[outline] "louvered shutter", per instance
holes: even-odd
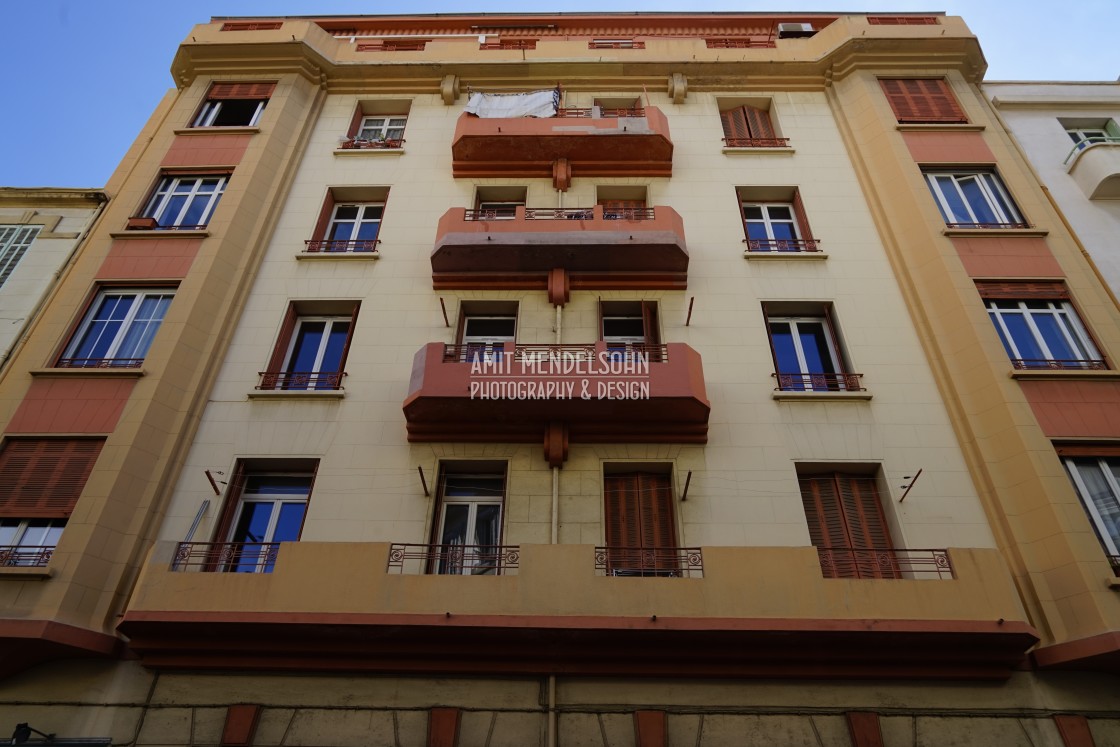
[[[743,107],[748,126],[751,133],[750,137],[757,139],[771,139],[775,138],[775,134],[768,111],[747,105]]]
[[[357,107],[347,130],[347,138],[355,138],[359,132],[361,124],[365,116],[360,106]]]
[[[608,567],[611,572],[640,573],[663,571],[670,572],[677,568],[677,560],[673,550],[677,545],[669,474],[633,473],[607,476],[605,480],[606,525],[607,545],[613,548],[608,557]],[[661,553],[649,552],[661,548]]]
[[[267,367],[267,372],[273,374],[284,372],[288,351],[298,318],[298,313],[294,303],[289,302],[273,352]],[[276,382],[272,380],[272,386],[268,386],[269,382],[267,378],[262,387],[268,389],[275,388]]]
[[[342,378],[341,374],[345,371],[345,366],[352,340],[355,332],[357,319],[360,306],[360,302],[355,302],[351,315],[349,326],[346,339],[342,353],[339,361],[338,368],[339,377],[338,386],[342,387]]]
[[[90,475],[103,444],[101,439],[11,439],[6,442],[0,455],[0,516],[26,518],[67,518],[71,513]]]
[[[976,286],[981,298],[988,299],[1024,300],[1034,299],[1039,300],[1070,300],[1070,295],[1064,283],[1060,281],[1008,282],[991,281],[977,281]]]
[[[738,107],[721,113],[721,118],[725,140],[735,140],[750,139],[751,135],[744,107]]]
[[[276,83],[272,82],[265,83],[257,82],[222,82],[213,84],[207,96],[207,100],[228,100],[235,99],[239,100],[268,99],[274,91]]]
[[[804,241],[809,241],[813,239],[813,234],[807,217],[807,213],[799,190],[795,190],[792,203],[794,215],[800,234],[800,238]]]
[[[336,202],[333,192],[328,189],[313,233],[313,239],[319,241],[324,241],[329,239],[328,235],[328,228],[333,215]]]
[[[898,578],[899,574],[893,553],[887,552],[859,552],[891,550],[892,545],[873,478],[837,475],[836,479],[850,544],[853,549],[853,561],[857,567],[857,573],[859,578]]]
[[[608,552],[608,572],[613,573],[630,571],[641,567],[641,554],[642,540],[638,489],[636,475],[615,475],[606,477],[604,486],[606,537],[607,545],[611,548]]]
[[[642,310],[644,343],[651,363],[662,362],[657,311],[657,301],[643,301],[641,306]]]
[[[946,81],[942,79],[880,79],[880,85],[899,123],[967,123],[967,118],[952,93]]]
[[[831,476],[803,478],[799,482],[812,545],[819,548],[843,548],[848,545],[848,540],[836,485]],[[849,554],[843,552],[837,553],[822,549],[819,552],[823,572],[826,577],[854,577],[854,568]]]

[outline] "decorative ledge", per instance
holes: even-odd
[[[825,252],[756,252],[744,251],[743,255],[746,260],[753,261],[818,261],[827,259],[829,255]]]
[[[941,231],[944,236],[951,237],[1046,237],[1049,233],[1048,229],[1032,228],[946,228]]]
[[[729,155],[771,154],[787,155],[791,155],[795,153],[795,149],[789,146],[777,147],[733,147],[723,146],[722,153]]]
[[[335,156],[400,156],[404,154],[405,148],[352,148],[350,149],[335,149],[333,152]]]
[[[298,260],[331,260],[354,261],[365,261],[376,260],[380,258],[380,253],[376,251],[369,252],[297,252],[294,257]]]
[[[977,132],[986,130],[986,125],[967,123],[938,123],[918,124],[899,124],[895,126],[898,131],[952,131]]]
[[[192,229],[182,230],[164,229],[162,230],[134,230],[110,232],[110,237],[116,239],[146,239],[193,238],[197,239],[210,237],[210,232],[206,229]]]
[[[785,391],[777,390],[772,392],[771,397],[777,401],[806,401],[810,400],[821,401],[868,401],[872,399],[872,394],[867,391]]]
[[[260,132],[259,126],[227,126],[225,127],[204,127],[184,128],[174,129],[173,133],[177,135],[200,135],[243,134],[256,134]]]
[[[1034,370],[1014,369],[1009,374],[1009,378],[1021,380],[1089,380],[1120,381],[1120,371],[1116,370],[1063,369],[1042,369]]]
[[[345,397],[345,390],[339,389],[335,390],[252,390],[247,395],[249,399],[311,399],[340,400]]]
[[[50,568],[43,566],[5,566],[0,568],[0,578],[39,579],[48,579],[53,576],[53,572]]]
[[[31,369],[28,373],[34,377],[52,378],[57,377],[64,378],[69,377],[92,378],[139,378],[145,376],[146,372],[143,368],[133,367],[79,367],[54,367]]]

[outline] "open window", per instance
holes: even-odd
[[[129,219],[128,230],[202,230],[208,225],[227,185],[229,173],[195,174],[164,173],[140,214]]]
[[[1057,446],[1057,452],[1061,457],[1096,534],[1115,572],[1120,576],[1120,445],[1069,444]]]
[[[107,287],[100,290],[88,307],[56,364],[59,368],[137,368],[141,365],[176,293],[173,288],[145,288]]]
[[[671,476],[671,464],[607,464],[604,468],[604,500],[606,573],[613,576],[658,576],[673,577],[681,575],[682,566],[677,533]]]
[[[404,133],[412,101],[404,98],[403,100],[363,100],[358,102],[345,136],[340,140],[340,148],[345,149],[366,149],[399,150],[404,145]]]
[[[963,124],[969,122],[953,93],[947,81],[941,78],[930,79],[920,78],[902,79],[898,78],[881,78],[879,83],[899,124]]]
[[[819,241],[813,237],[806,211],[799,189],[795,187],[738,187],[737,191],[746,235],[745,241],[748,253],[799,253],[819,251]]]
[[[267,371],[262,372],[258,390],[317,391],[340,390],[345,376],[344,368],[360,305],[359,301],[296,301],[289,304]]]
[[[518,304],[514,301],[463,301],[461,307],[457,332],[457,343],[453,350],[452,359],[464,362],[491,362],[502,359],[505,343],[513,343],[516,338],[517,316]]]
[[[497,187],[479,187],[476,192],[475,207],[475,218],[479,220],[515,219],[518,206],[524,208],[526,204],[527,188],[522,186],[501,186]]]
[[[0,451],[0,566],[34,567],[47,565],[78,499],[92,471],[103,444],[103,439],[79,438],[6,438]]]
[[[328,189],[314,232],[314,238],[305,242],[307,251],[311,253],[348,253],[376,255],[380,241],[379,235],[389,192],[388,187],[363,186],[359,187],[332,187]]]
[[[623,360],[641,354],[648,356],[649,362],[660,362],[664,358],[661,343],[658,316],[658,303],[654,301],[599,301],[600,318],[599,323],[600,339],[606,343],[609,355],[614,359]]]
[[[506,462],[457,461],[441,463],[436,515],[433,530],[433,548],[429,569],[429,573],[463,575],[494,575],[502,573],[503,552],[501,547],[506,486]]]
[[[923,170],[929,188],[948,227],[953,228],[1029,228],[999,177],[992,169],[980,170]]]
[[[763,304],[775,366],[778,391],[814,391],[821,392],[862,391],[860,380],[861,374],[851,373],[846,361],[838,334],[831,304],[784,302],[767,302]]]
[[[893,544],[874,475],[845,472],[830,472],[814,473],[811,465],[799,465],[798,472],[800,490],[812,543],[817,549],[824,578],[901,578],[902,574]]]
[[[1072,305],[1068,291],[1063,282],[990,282],[978,281],[977,287],[999,337],[1016,369],[1106,369],[1107,365]]]
[[[637,220],[653,218],[653,209],[647,206],[647,190],[645,186],[627,185],[601,185],[596,188],[597,204],[603,207],[603,219],[608,220]]]
[[[780,136],[771,114],[772,99],[766,98],[720,98],[718,102],[721,121],[724,134],[724,146],[730,148],[750,148],[783,147],[788,146],[789,139]]]
[[[275,82],[256,83],[252,82],[217,82],[212,85],[202,106],[192,123],[192,127],[255,127],[275,88]]]

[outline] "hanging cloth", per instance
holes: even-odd
[[[556,116],[558,105],[559,92],[555,88],[522,93],[503,94],[471,93],[465,112],[484,118],[507,118],[530,117],[546,118]]]

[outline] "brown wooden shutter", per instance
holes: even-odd
[[[602,300],[600,296],[597,301],[597,318],[598,340],[603,340],[604,338],[603,317]]]
[[[750,129],[744,107],[737,107],[721,113],[721,119],[723,127],[725,139],[730,140],[747,139],[751,138]]]
[[[284,370],[287,354],[298,318],[298,312],[294,303],[289,302],[274,349],[266,370],[270,373],[278,373]]]
[[[1065,444],[1057,444],[1055,448],[1058,455],[1064,457],[1098,457],[1096,458],[1120,457],[1120,444],[1094,444],[1069,443]]]
[[[365,115],[364,114],[360,106],[357,106],[347,131],[347,137],[352,138],[356,137],[359,131],[361,123]]]
[[[349,351],[356,327],[356,324],[360,307],[360,302],[355,302],[351,315],[347,336],[340,359],[338,373],[340,374],[339,381],[340,388],[342,384],[341,373],[345,371],[345,366]]]
[[[658,318],[658,303],[654,301],[642,301],[643,330],[644,340],[650,362],[662,362]]]
[[[677,547],[670,478],[668,474],[646,473],[632,473],[606,476],[604,486],[607,545],[619,549],[609,552],[608,566],[611,571],[640,571],[673,570],[679,566],[673,552],[663,552],[655,556],[643,555],[642,550],[670,550]]]
[[[765,110],[747,105],[743,107],[748,126],[751,133],[750,137],[758,139],[771,139],[775,138],[775,133],[773,129],[769,112]]]
[[[967,123],[967,118],[952,93],[947,82],[943,79],[880,79],[880,85],[899,123]]]
[[[981,298],[988,299],[1026,300],[1034,299],[1045,300],[1070,300],[1070,294],[1064,283],[1059,281],[1012,282],[990,281],[977,281],[976,286]]]
[[[892,546],[889,532],[873,478],[835,473],[804,478],[799,481],[812,544],[819,548],[837,548],[832,552],[821,549],[822,569],[826,577],[897,578],[899,574],[893,555],[858,551],[863,550],[890,550]],[[844,551],[840,548],[850,548],[853,552]],[[888,562],[880,563],[881,558],[887,558]]]
[[[245,463],[239,460],[236,465],[228,484],[226,498],[222,508],[212,541],[219,543],[228,542],[231,533],[233,522],[240,504],[246,478],[246,471]]]
[[[207,100],[252,99],[269,99],[276,86],[276,82],[221,82],[213,84],[207,96]]]
[[[813,234],[807,217],[807,213],[799,190],[794,190],[793,202],[792,203],[794,215],[796,221],[800,232],[800,237],[804,242],[813,239]]]
[[[0,455],[0,516],[24,518],[67,518],[71,513],[90,475],[103,444],[101,439],[11,439],[6,441]]]
[[[336,201],[332,190],[328,189],[312,237],[315,240],[328,240],[327,232],[329,224],[334,212]]]

